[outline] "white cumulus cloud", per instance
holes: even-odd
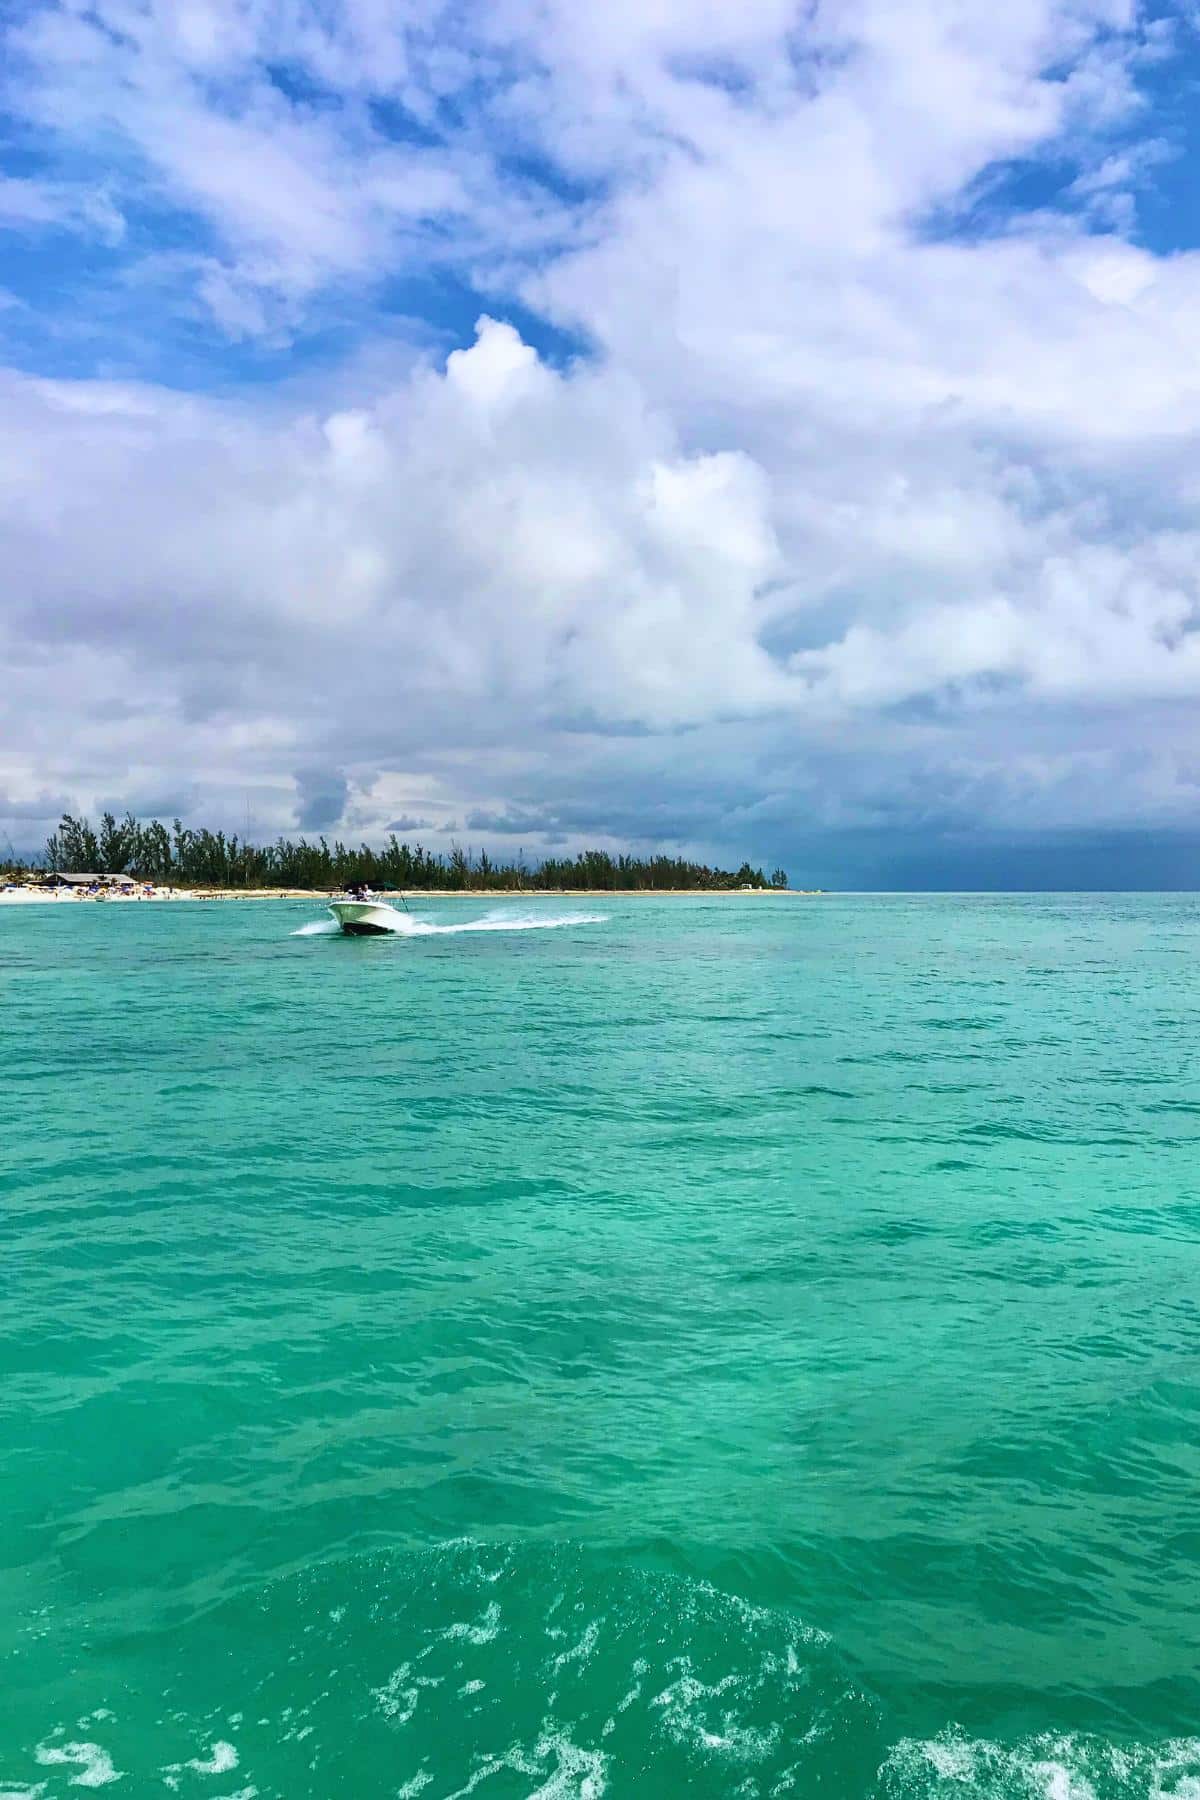
[[[130,377],[131,351],[68,375],[30,354],[0,381],[1,637],[11,699],[0,786],[21,818],[40,795],[185,808],[271,829],[301,816],[374,833],[399,816],[479,830],[741,847],[769,856],[808,828],[1196,824],[1190,709],[1199,696],[1200,252],[1156,253],[1136,238],[1136,197],[1174,155],[1146,98],[1178,42],[1128,0],[824,0],[708,9],[691,0],[592,9],[526,1],[352,0],[335,10],[237,0],[102,0],[94,9],[38,5],[10,27],[6,105],[45,144],[48,172],[0,185],[0,224],[101,238],[125,260],[125,294],[152,293],[214,342],[297,344],[352,302],[360,350],[342,368],[199,394]],[[487,302],[475,339],[445,356],[396,351],[396,322],[371,310],[382,283],[412,271],[446,274]],[[191,223],[170,246],[125,228],[148,205]],[[565,362],[535,348],[555,330],[580,349]],[[1037,204],[1013,199],[1018,171],[1040,171]]]

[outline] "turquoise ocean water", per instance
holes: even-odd
[[[1054,897],[441,901],[415,909],[425,924],[483,927],[360,941],[296,934],[320,903],[14,908],[0,913],[3,1276],[0,1280],[0,1796],[61,1800],[86,1791],[226,1800],[823,1796],[823,1800],[1198,1800],[1200,1781],[1200,898]]]

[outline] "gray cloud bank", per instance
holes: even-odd
[[[140,162],[213,232],[213,258],[176,275],[215,331],[280,333],[425,246],[430,219],[492,299],[473,343],[448,357],[364,355],[338,376],[205,397],[134,379],[0,375],[0,639],[6,694],[0,789],[26,843],[65,798],[84,808],[116,802],[269,833],[297,826],[371,836],[408,821],[429,841],[651,844],[787,862],[795,877],[970,886],[970,868],[1060,869],[1105,886],[1101,846],[1156,885],[1194,878],[1197,783],[1200,360],[1195,345],[1200,256],[1153,256],[1129,234],[1135,186],[1156,164],[1139,84],[1172,45],[1119,0],[1029,0],[1003,8],[855,0],[805,12],[764,0],[719,13],[671,0],[644,17],[551,5],[537,13],[513,4],[444,16],[470,69],[490,71],[474,128],[383,154],[363,122],[384,91],[429,105],[439,9],[346,7],[342,34],[296,38],[337,109],[307,107],[266,82],[279,16],[215,3],[192,10],[191,38],[165,9],[100,8],[129,29],[98,48],[82,15],[47,9],[22,29],[23,104],[84,147],[119,122]],[[1069,163],[1085,211],[1009,214],[987,231],[937,229],[999,164],[1041,154]],[[506,293],[590,347],[575,364],[550,367],[502,316]],[[57,181],[43,202],[74,230],[114,233],[129,170],[119,166],[101,219]],[[517,148],[548,173],[537,191],[511,171]],[[28,225],[42,203],[24,190],[6,203]]]

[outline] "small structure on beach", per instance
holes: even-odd
[[[189,899],[194,897],[190,891],[162,885],[133,875],[80,871],[49,871],[42,869],[29,869],[16,873],[16,879],[0,879],[0,899],[7,904],[23,902],[55,902],[65,900],[112,903],[151,900]]]
[[[48,872],[36,878],[36,884],[44,887],[64,886],[87,889],[92,887],[132,885],[134,878],[128,874],[60,872]]]

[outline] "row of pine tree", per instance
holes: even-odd
[[[65,815],[46,845],[46,866],[53,871],[128,874],[163,884],[230,888],[281,887],[319,890],[341,888],[361,882],[376,888],[484,890],[737,888],[745,885],[787,887],[787,873],[777,868],[769,878],[746,862],[732,872],[661,854],[644,858],[589,849],[569,858],[549,857],[534,865],[498,862],[485,853],[453,848],[447,856],[399,841],[393,834],[382,848],[283,838],[264,846],[208,829],[192,829],[175,820],[170,831],[158,819],[143,823],[127,813],[122,820],[106,812],[95,830],[87,819]]]

